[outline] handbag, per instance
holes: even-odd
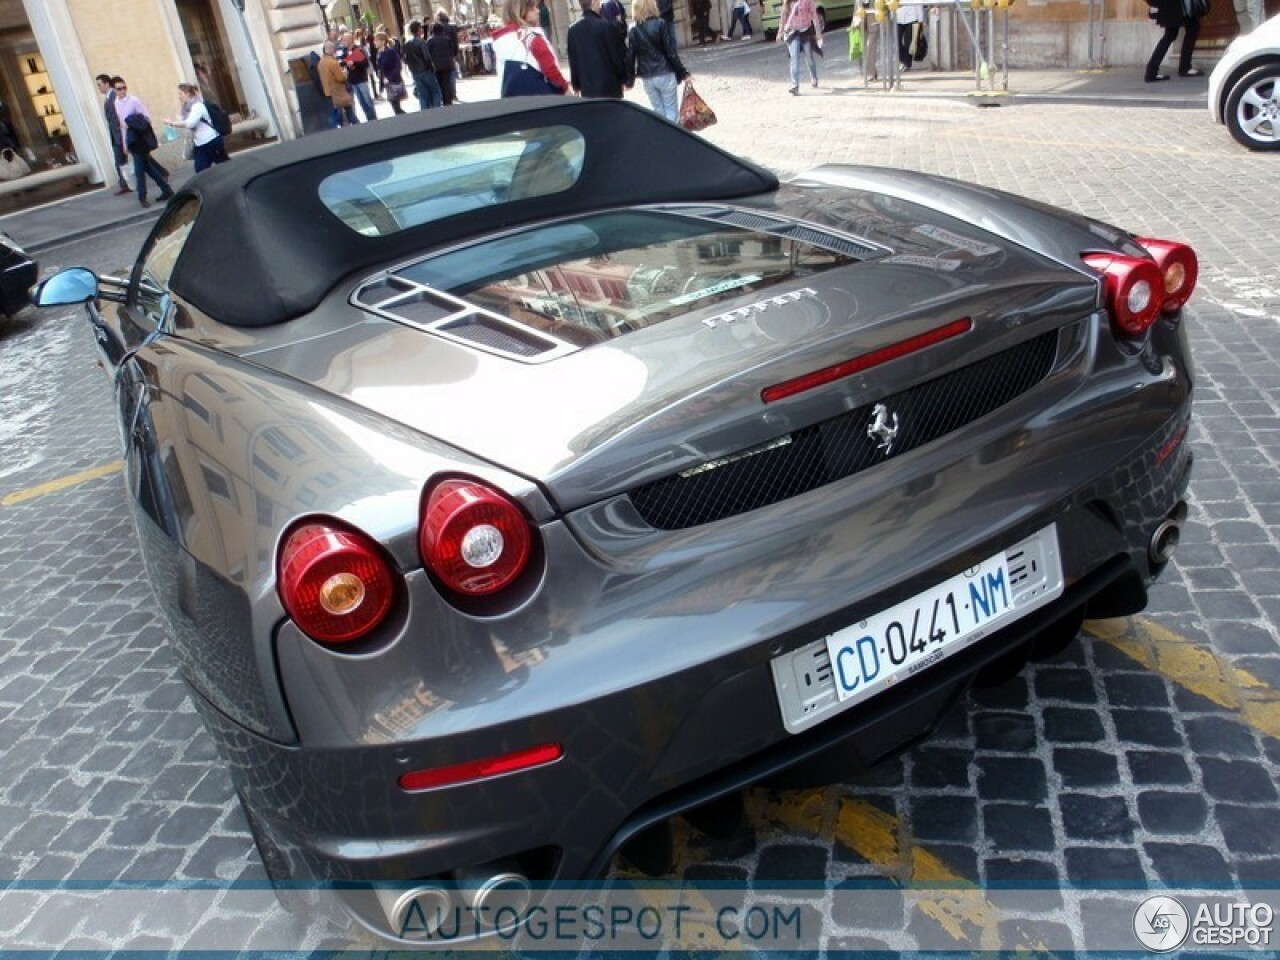
[[[679,125],[687,130],[695,132],[700,131],[716,123],[717,119],[713,110],[695,90],[690,80],[686,80],[678,116]]]
[[[539,95],[548,95],[560,93],[536,67],[524,62],[509,60],[505,62],[500,94],[502,98]]]
[[[922,62],[928,57],[928,40],[927,33],[921,23],[917,37],[913,55],[913,62]]]
[[[384,94],[387,100],[391,102],[399,102],[404,100],[407,96],[407,88],[405,83],[392,81],[384,84]]]
[[[536,66],[526,60],[507,60],[504,65],[500,94],[501,98],[527,96],[560,94],[560,90],[554,86]],[[522,43],[525,48],[526,57],[530,56],[528,37],[522,39]]]
[[[192,159],[194,151],[194,139],[189,135],[183,137],[183,141],[181,149],[181,156],[184,161]]]

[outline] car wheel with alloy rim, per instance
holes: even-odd
[[[1232,88],[1226,102],[1225,119],[1232,136],[1243,145],[1253,150],[1266,151],[1280,150],[1280,63],[1269,63],[1254,69],[1241,78]]]

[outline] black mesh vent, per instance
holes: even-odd
[[[864,259],[881,252],[878,248],[855,240],[781,219],[739,210],[731,210],[715,215],[713,219],[751,230],[757,230]]]
[[[520,335],[520,331],[512,325],[494,321],[482,316],[469,315],[438,328],[455,336],[472,341],[489,348],[522,357],[532,357],[548,352],[555,345],[548,340],[539,340]]]
[[[1056,354],[1056,330],[882,401],[890,415],[898,417],[898,430],[887,456],[868,433],[876,405],[864,406],[753,449],[662,479],[630,492],[630,498],[645,521],[659,529],[679,529],[707,523],[772,504],[857,473],[941,437],[992,412],[1032,388],[1050,373]]]
[[[789,238],[860,258],[864,259],[879,252],[875,247],[825,232],[801,226],[785,233]]]

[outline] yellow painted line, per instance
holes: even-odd
[[[1000,925],[1003,918],[1000,910],[988,901],[978,887],[953,872],[942,859],[924,849],[911,844],[904,852],[901,840],[902,827],[898,818],[867,802],[852,798],[840,798],[828,823],[826,796],[821,792],[754,793],[755,800],[747,805],[759,828],[779,827],[790,831],[807,833],[828,841],[838,841],[890,877],[895,876],[920,889],[915,891],[918,908],[957,941],[958,949],[1048,951],[1039,940],[1024,940],[1016,944],[1002,944]]]
[[[1211,651],[1164,627],[1144,618],[1088,621],[1085,625],[1086,632],[1112,646],[1144,666],[1186,689],[1230,710],[1237,711],[1243,722],[1269,737],[1280,739],[1280,693],[1258,677],[1219,658]]]
[[[117,460],[106,464],[7,494],[0,501],[0,506],[5,507],[12,506],[71,488],[75,486],[120,472],[123,467],[123,461]]]

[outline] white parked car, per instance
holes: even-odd
[[[1209,109],[1216,122],[1225,123],[1235,139],[1251,150],[1280,150],[1280,15],[1275,15],[1257,28],[1233,41],[1210,75],[1208,94]]]

